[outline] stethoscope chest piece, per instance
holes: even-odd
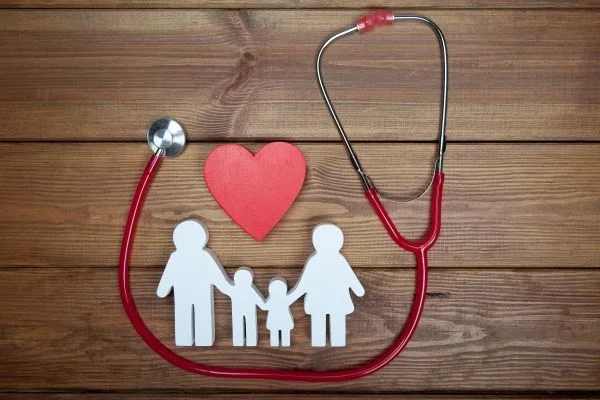
[[[177,156],[184,150],[186,142],[186,134],[181,124],[174,119],[170,118],[160,118],[153,122],[147,132],[147,141],[153,153],[169,158]]]

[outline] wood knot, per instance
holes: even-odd
[[[242,54],[242,60],[243,64],[244,62],[249,64],[256,60],[256,58],[252,52],[248,51],[244,51]]]
[[[252,76],[258,63],[258,58],[251,52],[246,50],[241,53],[241,57],[236,67],[236,75],[227,83],[220,98],[223,102],[227,97],[231,97],[233,93],[242,90],[246,87]]]

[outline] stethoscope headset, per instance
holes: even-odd
[[[119,264],[119,285],[121,300],[127,315],[136,331],[155,352],[173,365],[190,372],[213,377],[307,381],[312,382],[327,382],[351,380],[366,376],[382,368],[393,360],[405,347],[414,333],[422,314],[426,295],[428,266],[427,253],[435,243],[440,233],[442,192],[444,179],[443,161],[446,144],[446,124],[448,89],[448,58],[446,41],[440,28],[431,19],[413,15],[394,15],[392,11],[380,10],[362,17],[356,25],[335,34],[322,45],[316,58],[316,70],[318,83],[326,104],[348,153],[352,165],[360,177],[367,198],[391,239],[401,248],[414,254],[416,258],[415,292],[411,308],[404,326],[392,344],[373,360],[353,368],[323,371],[219,367],[194,362],[179,355],[163,344],[148,328],[137,309],[132,295],[130,281],[130,262],[132,247],[139,216],[152,181],[158,170],[163,158],[175,157],[183,151],[186,142],[183,128],[174,119],[162,119],[155,121],[148,131],[147,138],[153,153],[147,163],[136,188],[124,229]],[[432,190],[430,212],[430,224],[427,234],[419,241],[409,241],[400,234],[383,205],[371,179],[362,166],[341,123],[325,87],[321,66],[324,52],[334,42],[353,33],[367,32],[378,26],[390,25],[395,21],[414,21],[424,23],[430,27],[436,35],[441,49],[443,64],[443,83],[441,116],[438,141],[438,153],[430,186]]]

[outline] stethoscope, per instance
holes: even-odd
[[[416,258],[415,292],[410,312],[400,333],[393,343],[376,358],[365,364],[353,368],[325,371],[217,367],[194,362],[179,355],[164,345],[148,328],[137,309],[131,292],[130,279],[130,262],[132,247],[139,216],[152,181],[155,176],[164,157],[168,158],[178,156],[186,146],[185,133],[181,125],[175,120],[166,118],[155,121],[147,132],[147,139],[153,153],[146,165],[136,188],[124,229],[119,264],[119,285],[121,300],[127,315],[136,331],[155,352],[169,362],[183,370],[212,377],[287,380],[322,382],[344,381],[366,376],[382,368],[393,360],[405,347],[415,331],[422,314],[427,286],[427,252],[435,243],[440,233],[442,192],[444,179],[443,166],[446,138],[445,134],[448,90],[448,61],[446,41],[440,28],[430,19],[419,16],[396,16],[391,11],[380,10],[362,17],[356,25],[333,35],[320,48],[316,62],[317,79],[326,104],[348,153],[349,157],[363,184],[366,196],[390,237],[399,247],[414,254]],[[415,242],[407,240],[400,234],[384,207],[371,179],[362,166],[343,127],[326,90],[321,69],[322,58],[326,48],[339,39],[357,32],[366,32],[377,26],[388,25],[395,21],[415,21],[427,24],[437,35],[443,57],[443,81],[442,106],[437,157],[430,186],[432,190],[429,230],[423,239]]]

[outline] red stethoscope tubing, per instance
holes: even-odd
[[[423,310],[427,287],[427,251],[433,246],[439,235],[441,223],[441,209],[444,175],[441,171],[435,173],[432,185],[430,228],[424,239],[416,243],[410,242],[401,236],[382,204],[374,188],[365,192],[370,203],[390,236],[398,246],[416,255],[416,275],[415,292],[411,309],[403,328],[392,344],[377,357],[369,362],[354,368],[326,371],[286,370],[273,369],[235,368],[213,366],[194,362],[179,355],[164,345],[150,330],[139,313],[132,295],[130,280],[130,262],[133,243],[140,213],[152,181],[162,161],[161,156],[153,155],[149,159],[135,191],[124,230],[119,263],[119,286],[122,303],[128,317],[136,331],[153,351],[172,364],[186,371],[212,377],[282,380],[316,382],[331,382],[351,380],[366,376],[382,368],[391,362],[405,347],[414,333]]]

